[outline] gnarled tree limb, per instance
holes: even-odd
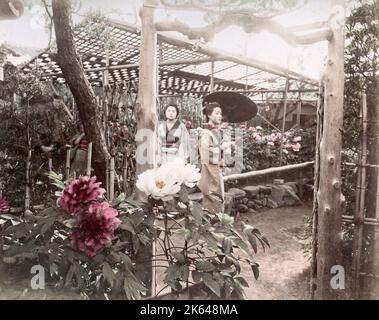
[[[96,98],[91,86],[85,75],[84,70],[77,52],[71,26],[70,15],[70,0],[53,0],[53,15],[58,51],[58,60],[66,81],[74,97],[82,124],[88,141],[93,142],[93,167],[98,180],[105,185],[106,179],[106,162],[110,157],[106,144],[104,135],[98,115],[98,108]]]

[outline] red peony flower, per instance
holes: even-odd
[[[185,125],[187,129],[191,129],[192,127],[192,122],[189,120],[185,122]]]
[[[66,211],[71,214],[76,214],[81,211],[86,209],[86,208],[90,202],[97,199],[102,197],[105,192],[104,188],[100,188],[100,181],[98,184],[96,181],[96,177],[80,176],[78,179],[74,180],[66,187],[58,201],[59,206]]]
[[[82,211],[78,216],[78,229],[71,234],[71,244],[74,248],[83,252],[88,256],[93,257],[98,253],[108,244],[114,239],[114,232],[122,222],[117,218],[118,212],[106,202],[102,203],[94,203],[90,204],[86,211]]]
[[[8,201],[7,202],[4,198],[0,198],[0,214],[6,213],[9,212],[10,209]]]

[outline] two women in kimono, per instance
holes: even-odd
[[[211,102],[206,105],[203,111],[207,122],[201,133],[199,143],[199,149],[201,165],[201,177],[198,183],[198,187],[203,194],[203,207],[210,211],[215,213],[223,211],[224,193],[224,186],[222,178],[222,170],[224,166],[223,154],[230,148],[233,142],[223,140],[220,128],[222,120],[222,111],[218,102]],[[169,105],[165,110],[166,120],[160,123],[158,129],[158,133],[160,144],[160,165],[179,158],[188,163],[190,154],[189,135],[185,125],[178,120],[179,110],[176,105]]]

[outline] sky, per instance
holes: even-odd
[[[226,51],[244,55],[279,65],[315,78],[319,78],[326,58],[327,42],[321,42],[313,45],[292,47],[287,44],[278,36],[265,32],[254,34],[246,34],[241,28],[232,26],[217,34],[208,45]],[[36,0],[34,5],[27,9],[22,17],[16,20],[0,22],[0,44],[5,42],[14,45],[40,50],[46,48],[48,43],[48,34],[43,25],[43,9]],[[82,0],[82,6],[80,12],[87,13],[91,10],[100,11],[107,16],[118,20],[122,20],[132,23],[136,23],[136,14],[141,6],[142,0]],[[285,26],[301,25],[318,21],[326,21],[330,14],[332,0],[306,0],[306,3],[297,10],[275,18],[275,20]],[[189,11],[182,12],[169,10],[163,10],[157,9],[155,21],[178,20],[193,26],[202,26],[206,24],[202,13]],[[79,17],[75,16],[73,21],[79,21]]]

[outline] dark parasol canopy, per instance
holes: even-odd
[[[241,94],[233,92],[214,92],[204,97],[203,106],[211,102],[218,102],[222,110],[223,120],[227,122],[236,123],[248,121],[256,115],[258,110],[257,105],[247,97]]]

